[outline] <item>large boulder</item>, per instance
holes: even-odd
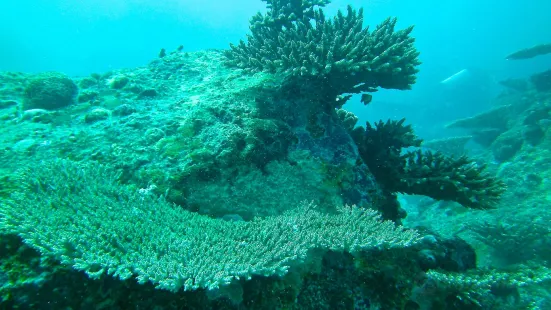
[[[55,72],[48,72],[46,73],[39,74],[32,78],[25,89],[23,106],[24,110],[33,109],[40,109],[53,110],[65,107],[73,103],[75,98],[78,93],[78,87],[70,78],[63,74]]]

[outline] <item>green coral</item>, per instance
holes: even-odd
[[[382,222],[376,212],[355,207],[339,207],[337,214],[321,214],[312,204],[304,204],[296,209],[277,216],[254,220],[250,222],[218,220],[187,211],[151,194],[148,189],[135,190],[117,183],[118,174],[106,167],[91,162],[84,164],[60,160],[23,168],[18,177],[22,187],[0,204],[0,226],[3,232],[19,235],[30,245],[45,255],[52,256],[65,264],[84,271],[94,279],[106,273],[122,279],[135,276],[140,283],[152,282],[159,288],[171,290],[193,290],[203,288],[211,290],[227,285],[235,279],[249,279],[254,275],[269,276],[286,274],[290,267],[306,261],[311,250],[317,249],[355,252],[376,247],[406,247],[418,239],[416,232],[404,230],[390,222]]]
[[[251,28],[252,34],[247,36],[247,42],[242,41],[236,46],[231,44],[231,50],[226,51],[227,65],[244,69],[247,73],[264,71],[273,73],[280,72],[296,77],[304,77],[324,85],[319,91],[324,92],[334,100],[337,95],[345,93],[359,93],[376,91],[377,87],[399,89],[409,89],[415,82],[415,75],[418,71],[417,66],[421,63],[417,58],[419,54],[413,46],[414,39],[410,35],[414,27],[409,27],[403,30],[395,31],[396,19],[388,18],[371,32],[368,27],[363,28],[363,9],[355,10],[348,6],[346,15],[339,10],[334,18],[328,19],[320,8],[331,1],[300,1],[282,0],[268,2],[268,11],[263,15],[259,13],[251,19]]]
[[[419,147],[422,142],[413,132],[411,125],[404,125],[405,118],[398,121],[390,120],[386,122],[381,121],[377,122],[373,125],[367,121],[365,128],[360,126],[354,129],[351,134],[358,148],[360,155],[365,163],[381,185],[391,191],[395,191],[394,189],[395,183],[399,181],[402,176],[401,166],[404,167],[404,159],[402,156],[402,149],[413,147]]]
[[[484,209],[495,208],[505,188],[504,182],[492,177],[486,170],[486,166],[477,164],[466,156],[462,156],[458,158],[447,157],[441,153],[424,152],[420,151],[406,153],[407,160],[400,181],[396,185],[395,190],[400,193],[423,195],[439,200],[448,200],[455,201],[466,207],[476,209]]]
[[[477,209],[494,208],[505,189],[504,183],[487,173],[485,165],[478,165],[467,157],[463,156],[457,158],[444,156],[442,153],[429,151],[423,152],[421,150],[404,152],[402,151],[407,148],[420,146],[423,141],[414,135],[413,130],[410,125],[404,125],[405,119],[397,121],[377,122],[373,127],[368,121],[365,128],[357,127],[352,131],[352,135],[357,145],[361,157],[375,177],[385,190],[392,193],[401,193],[423,195],[440,200],[451,200],[459,203],[466,207]]]

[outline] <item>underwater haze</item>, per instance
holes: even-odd
[[[2,45],[0,64],[0,70],[35,72],[57,70],[73,75],[83,75],[112,69],[144,65],[163,47],[171,50],[182,44],[189,51],[213,48],[221,49],[243,38],[248,28],[248,19],[259,11],[265,11],[263,2],[255,0],[243,0],[229,1],[207,0],[200,1],[182,0],[155,1],[151,0],[95,0],[74,1],[54,0],[22,0],[17,2],[3,1],[0,5],[0,29]],[[528,2],[508,0],[502,1],[428,1],[378,0],[370,1],[350,0],[335,0],[326,8],[329,15],[349,4],[355,7],[364,7],[366,24],[372,26],[388,16],[397,16],[401,25],[416,25],[414,34],[424,62],[419,81],[439,81],[464,68],[484,69],[501,77],[508,70],[521,74],[531,72],[523,66],[517,66],[500,61],[509,53],[522,47],[535,45],[551,36],[551,21],[548,13],[551,9],[551,2],[543,0],[533,0]],[[537,62],[531,69],[537,69]]]
[[[21,0],[0,2],[0,309],[333,309],[366,310],[551,309],[551,23],[551,1],[367,0]]]
[[[244,38],[250,16],[265,9],[261,1],[253,0],[220,1],[216,0],[191,1],[183,0],[152,1],[148,0],[108,1],[21,0],[16,2],[4,1],[0,4],[0,37],[3,47],[0,51],[0,70],[29,72],[58,71],[77,76],[114,69],[143,65],[159,53],[160,48],[173,49],[183,44],[187,52],[211,48],[222,49]],[[434,1],[376,0],[372,1],[350,0],[336,0],[327,6],[327,13],[332,14],[348,5],[365,8],[365,23],[372,26],[388,16],[399,16],[399,25],[416,25],[414,33],[423,63],[414,90],[406,95],[393,91],[378,96],[375,101],[386,102],[383,108],[350,107],[354,112],[359,114],[362,121],[389,117],[398,118],[405,116],[415,120],[421,135],[435,138],[438,134],[434,126],[424,124],[427,117],[448,121],[454,117],[446,112],[450,110],[462,117],[488,107],[485,103],[499,91],[498,81],[505,78],[528,76],[551,62],[551,56],[521,64],[505,61],[504,56],[523,47],[534,45],[551,37],[551,2],[543,0],[532,0],[528,2],[510,0],[500,1]],[[463,69],[474,72],[468,80],[451,85],[440,85],[439,82]]]

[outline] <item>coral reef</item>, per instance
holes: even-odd
[[[493,109],[478,116],[458,121],[454,124],[476,133],[480,128],[495,129],[497,133],[477,150],[477,160],[488,162],[488,170],[497,175],[507,186],[508,190],[503,193],[499,209],[486,211],[482,213],[465,213],[453,205],[423,201],[417,214],[405,205],[408,212],[408,221],[451,235],[458,235],[466,240],[476,249],[478,269],[460,273],[444,273],[434,269],[427,272],[426,280],[415,290],[419,295],[414,300],[431,300],[427,303],[418,302],[422,309],[434,307],[457,309],[461,306],[471,309],[546,309],[551,307],[550,299],[549,262],[551,258],[549,250],[549,206],[551,185],[550,138],[551,119],[550,114],[551,93],[548,89],[536,87],[530,79],[513,81],[515,85],[523,85],[512,90],[509,86],[495,100]]]
[[[145,217],[138,212],[161,212],[160,219],[171,217],[157,226],[164,236],[175,234],[177,214],[201,221],[203,232],[207,227],[222,228],[217,236],[238,236],[249,231],[245,227],[260,227],[273,219],[277,229],[288,227],[288,222],[307,218],[309,223],[319,223],[313,240],[327,244],[318,234],[340,221],[343,229],[334,236],[351,238],[350,232],[361,232],[336,206],[356,203],[359,219],[376,219],[375,212],[365,207],[382,210],[385,218],[400,219],[400,214],[385,214],[386,210],[400,211],[395,196],[385,193],[368,166],[362,162],[357,146],[349,133],[358,119],[347,111],[320,110],[318,104],[309,109],[308,86],[290,96],[285,91],[297,90],[297,85],[268,74],[245,77],[224,67],[219,51],[191,53],[168,53],[164,58],[155,60],[147,67],[92,75],[75,81],[98,96],[52,111],[20,115],[16,105],[6,105],[0,112],[2,116],[0,166],[3,216],[9,214],[14,225],[1,225],[3,230],[32,228],[32,233],[26,234],[51,260],[53,279],[35,283],[39,295],[28,296],[26,286],[11,291],[2,306],[55,304],[76,307],[100,303],[111,308],[141,305],[147,308],[154,304],[178,307],[230,309],[237,307],[272,309],[276,306],[306,309],[308,304],[343,308],[353,305],[411,305],[409,293],[419,269],[443,268],[444,263],[430,264],[433,256],[439,263],[447,251],[435,245],[417,250],[401,247],[389,252],[386,246],[369,248],[368,255],[344,246],[364,261],[360,269],[346,252],[331,255],[331,247],[309,247],[292,246],[293,252],[305,250],[305,262],[291,257],[283,266],[290,266],[285,276],[252,273],[234,280],[217,293],[199,288],[191,292],[164,292],[147,283],[137,285],[136,276],[153,274],[127,269],[131,266],[154,266],[135,256],[124,256],[122,245],[128,248],[132,240],[153,241],[157,250],[162,243],[152,234],[127,239]],[[105,234],[96,228],[90,238],[82,236],[99,222],[91,216],[75,217],[73,211],[81,208],[80,214],[99,214],[100,206],[111,207],[122,212],[106,212],[112,223],[128,223],[123,230],[109,229]],[[44,187],[22,192],[18,184],[35,184],[53,170],[44,169],[44,164],[60,157],[71,159],[55,172]],[[14,76],[5,98],[16,102],[24,96],[24,76]],[[91,181],[98,172],[120,171],[119,185],[113,180]],[[74,183],[60,170],[80,167],[89,173],[78,175]],[[388,135],[391,144],[401,134],[405,140],[417,140],[411,132],[397,128],[394,136]],[[380,244],[383,231],[369,225],[377,234],[363,233],[359,240],[375,237],[373,245]],[[105,270],[132,277],[124,281],[100,274]],[[113,77],[128,77],[124,87],[111,88]],[[137,100],[138,95],[146,89],[156,89],[157,96]],[[84,238],[96,246],[97,260],[85,250],[91,243],[78,243]],[[87,170],[85,163],[93,161],[112,168]],[[37,233],[47,226],[56,227],[55,237]],[[314,210],[301,208],[305,199],[320,207]],[[319,126],[319,136],[304,128],[313,123]],[[131,205],[137,205],[126,220],[119,218]],[[15,170],[22,167],[30,167],[23,179]],[[57,219],[68,218],[69,213],[75,222],[52,223]],[[100,278],[91,279],[75,270],[85,270]],[[404,265],[395,272],[388,272],[397,262]],[[327,275],[342,280],[339,284],[326,280]],[[81,195],[62,195],[62,188]],[[60,234],[80,237],[61,239]],[[38,216],[42,225],[31,224]],[[75,281],[80,285],[66,287]],[[58,250],[66,254],[60,259]],[[166,289],[173,282],[166,280]],[[258,251],[258,255],[273,253]],[[167,254],[157,259],[173,257]],[[197,256],[205,257],[206,250]]]
[[[154,192],[190,210],[216,217],[222,217],[227,214],[237,214],[247,220],[260,216],[279,214],[307,200],[312,201],[321,209],[330,211],[343,204],[359,204],[370,200],[367,190],[376,190],[376,185],[367,171],[356,172],[354,144],[344,129],[340,135],[332,128],[333,136],[316,140],[300,130],[309,118],[300,119],[300,111],[271,114],[266,109],[286,107],[271,93],[279,91],[278,81],[267,75],[244,79],[240,73],[224,68],[220,51],[193,53],[171,53],[162,59],[155,60],[148,67],[131,70],[122,70],[82,78],[90,86],[85,90],[97,92],[97,98],[54,111],[32,110],[20,114],[16,104],[8,106],[0,111],[4,118],[0,143],[3,147],[2,161],[6,171],[14,172],[10,162],[24,163],[59,156],[79,161],[92,159],[122,169],[124,182],[130,182],[144,188],[152,187]],[[145,89],[157,89],[158,97],[136,100],[136,96]],[[111,87],[114,77],[127,77],[126,84],[118,90]],[[287,193],[276,201],[272,199],[279,189]],[[16,102],[24,95],[22,88],[17,94],[10,97]],[[22,77],[10,84],[12,89],[26,80]],[[259,98],[266,98],[266,104],[259,103]]]
[[[551,44],[541,44],[536,46],[518,51],[508,56],[507,59],[515,60],[532,58],[534,57],[551,53]],[[551,70],[547,70],[533,75],[529,78],[531,83],[538,92],[547,92],[551,90]],[[504,85],[515,87],[518,91],[526,91],[528,87],[516,87],[521,85],[527,85],[528,83],[520,79],[516,79],[513,83],[508,83]]]
[[[170,292],[156,289],[151,283],[138,284],[133,278],[123,281],[108,277],[92,279],[80,272],[51,260],[23,243],[20,238],[11,236],[2,239],[0,246],[8,250],[0,252],[10,260],[2,260],[0,271],[20,282],[11,282],[4,292],[0,305],[9,308],[24,306],[38,308],[76,308],[98,307],[118,309],[161,307],[167,309],[283,309],[354,309],[358,307],[374,307],[384,309],[400,308],[417,305],[418,286],[424,279],[426,257],[432,257],[432,269],[437,268],[443,274],[474,269],[474,251],[459,238],[447,239],[426,232],[428,236],[416,245],[408,248],[376,249],[361,252],[354,256],[345,252],[328,251],[312,264],[309,270],[292,270],[283,277],[270,277],[254,276],[249,280],[242,279],[238,282],[241,287],[233,285],[233,296],[213,295],[213,291],[203,290]],[[237,304],[230,297],[241,294],[242,302]]]
[[[136,191],[116,183],[118,175],[105,167],[89,163],[82,165],[60,160],[28,168],[19,174],[20,189],[0,205],[0,226],[4,232],[18,235],[42,253],[59,259],[62,263],[84,271],[92,278],[99,278],[105,273],[124,280],[135,276],[140,283],[152,282],[159,288],[175,291],[201,289],[213,290],[229,286],[234,279],[250,278],[254,275],[284,276],[295,263],[308,260],[307,253],[314,249],[355,252],[376,247],[407,247],[418,239],[416,232],[395,228],[393,222],[381,222],[376,212],[353,207],[341,207],[336,215],[321,214],[311,205],[304,205],[284,214],[250,222],[213,219],[192,213],[171,205],[144,190]]]
[[[424,194],[439,199],[454,200],[474,209],[493,207],[503,188],[499,181],[466,157],[451,158],[438,153],[416,151],[422,142],[403,121],[380,122],[356,128],[357,116],[339,108],[357,92],[367,105],[378,88],[410,89],[419,65],[410,27],[396,31],[396,19],[388,19],[372,30],[363,27],[363,11],[350,8],[329,19],[322,9],[329,1],[266,0],[268,10],[253,17],[247,41],[224,51],[183,52],[183,48],[164,53],[145,67],[112,71],[69,80],[82,89],[75,103],[73,90],[70,103],[52,108],[21,110],[29,86],[43,75],[0,74],[0,155],[0,219],[1,249],[0,278],[1,308],[218,309],[417,309],[427,303],[438,306],[443,295],[461,296],[464,291],[447,284],[441,296],[417,295],[437,279],[426,275],[461,273],[477,276],[477,252],[460,237],[447,238],[420,226],[411,231],[399,225],[406,214],[397,198],[398,193]],[[525,106],[526,126],[544,127],[546,111]],[[522,132],[538,147],[538,131],[531,129]],[[454,300],[457,305],[467,307],[471,303]]]
[[[269,9],[264,15],[260,13],[251,19],[251,35],[247,35],[247,42],[241,41],[238,46],[233,45],[225,54],[228,59],[228,65],[244,69],[248,72],[266,71],[273,73],[280,72],[302,80],[322,85],[317,92],[324,92],[323,97],[334,102],[335,97],[344,93],[359,93],[376,91],[377,87],[400,89],[409,89],[415,82],[416,67],[421,63],[417,58],[419,54],[413,46],[414,39],[410,35],[413,27],[395,32],[396,19],[387,19],[370,32],[369,28],[363,28],[363,9],[355,10],[348,6],[346,15],[339,11],[333,19],[326,18],[322,8],[331,1],[326,0],[320,1],[312,1],[266,0]]]
[[[521,131],[519,130],[509,130],[496,137],[495,141],[492,143],[491,148],[495,159],[499,161],[505,161],[510,159],[519,151],[522,146],[524,142]]]

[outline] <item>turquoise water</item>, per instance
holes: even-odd
[[[29,72],[60,71],[76,76],[122,68],[145,65],[163,47],[171,50],[183,44],[188,52],[211,48],[226,48],[230,42],[236,42],[248,32],[248,19],[257,12],[265,10],[264,4],[258,0],[224,2],[216,0],[205,0],[199,5],[194,1],[185,0],[155,1],[83,1],[76,4],[71,1],[32,1],[6,2],[0,4],[0,37],[3,47],[0,51],[0,70]],[[521,63],[504,61],[504,56],[518,49],[546,41],[551,35],[551,24],[547,13],[551,8],[549,1],[535,0],[528,3],[510,0],[497,2],[489,1],[419,1],[413,2],[397,0],[355,1],[336,0],[326,7],[330,15],[350,4],[355,7],[365,7],[365,24],[373,26],[388,16],[398,16],[400,26],[415,25],[415,35],[423,63],[415,88],[406,94],[391,91],[375,98],[375,102],[387,102],[404,113],[388,112],[389,106],[379,109],[375,104],[367,110],[361,108],[353,111],[372,121],[382,118],[406,116],[424,122],[416,107],[422,106],[437,109],[443,105],[466,108],[462,116],[482,111],[478,108],[496,94],[492,84],[483,86],[472,95],[458,90],[442,90],[436,86],[438,82],[465,68],[477,71],[485,79],[496,80],[532,74],[551,63],[550,56]],[[424,134],[431,135],[434,128],[428,128]]]
[[[550,237],[551,147],[551,1],[385,1],[329,0],[147,1],[25,1],[0,3],[0,274],[0,309],[551,309]]]

